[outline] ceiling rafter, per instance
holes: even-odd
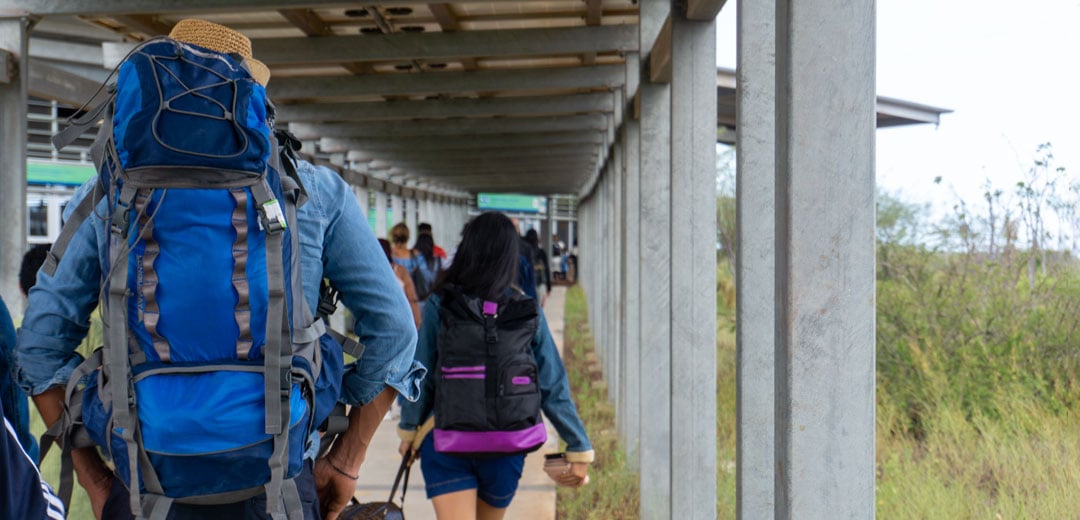
[[[456,32],[460,30],[460,24],[455,13],[451,5],[446,3],[429,3],[428,7],[438,22],[443,32]],[[478,66],[477,60],[472,57],[462,57],[460,61],[465,70],[476,70]]]
[[[278,12],[294,26],[299,29],[308,37],[322,37],[334,35],[333,28],[316,14],[312,9],[283,9]],[[347,62],[341,64],[343,68],[354,74],[370,74],[373,70],[372,66],[368,63],[356,62]]]

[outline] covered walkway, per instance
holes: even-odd
[[[739,155],[740,264],[739,269],[740,399],[739,512],[744,518],[867,518],[874,512],[873,138],[876,119],[880,125],[935,121],[940,110],[902,103],[884,104],[874,96],[874,1],[739,2],[739,89],[715,64],[715,18],[725,0],[359,1],[217,0],[0,0],[0,179],[0,295],[16,302],[15,274],[25,243],[25,196],[28,96],[80,104],[132,44],[168,30],[183,17],[202,17],[236,28],[252,38],[255,56],[273,70],[268,92],[279,108],[277,120],[300,136],[311,159],[332,165],[353,186],[363,208],[376,208],[375,233],[385,236],[387,207],[410,224],[433,222],[438,243],[453,244],[477,192],[577,195],[581,276],[589,297],[590,318],[617,410],[619,433],[641,475],[641,518],[715,519],[716,515],[715,143],[736,127]]]

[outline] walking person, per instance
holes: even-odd
[[[399,424],[400,452],[404,455],[418,435],[425,435],[418,451],[428,497],[432,500],[438,519],[502,519],[516,492],[527,452],[539,448],[546,440],[546,429],[540,417],[541,408],[567,446],[565,471],[553,476],[560,485],[579,486],[586,484],[593,451],[570,394],[566,372],[539,305],[513,286],[519,265],[521,240],[513,223],[501,214],[487,211],[468,223],[452,264],[425,305],[417,350],[417,361],[433,369],[432,376],[424,380],[419,400],[404,404]]]
[[[434,285],[439,268],[433,252],[434,241],[430,235],[418,235],[417,240],[418,247],[410,249],[407,245],[410,238],[410,232],[408,226],[402,222],[391,227],[392,255],[393,262],[402,266],[408,271],[413,282],[418,302],[422,305],[429,295]]]
[[[173,520],[243,518],[334,519],[353,495],[368,443],[396,394],[415,400],[424,369],[412,362],[416,332],[402,292],[349,187],[334,171],[292,158],[272,126],[272,108],[263,98],[270,71],[251,56],[250,40],[229,28],[201,20],[181,20],[168,38],[146,42],[121,65],[114,108],[127,133],[99,147],[125,146],[119,161],[96,161],[102,169],[76,192],[65,216],[67,224],[36,282],[17,340],[18,383],[31,395],[46,425],[73,426],[71,395],[84,392],[81,421],[96,446],[76,447],[69,454],[97,518],[166,517]],[[313,316],[324,277],[338,292],[355,319],[353,330],[366,347],[356,362],[343,367],[342,352]],[[202,91],[186,101],[183,117],[200,132],[162,124],[153,132],[134,123],[176,117],[167,104],[130,102],[143,81],[159,81],[186,96],[199,82],[225,79],[235,89]],[[319,426],[338,400],[353,406],[346,429],[319,461]],[[75,353],[101,295],[102,320],[108,324],[103,352],[84,361]],[[195,148],[170,148],[192,157],[195,164],[166,163],[169,175],[144,178],[138,161],[161,160],[163,138]],[[228,102],[249,112],[223,118],[216,111]],[[234,167],[205,167],[209,160],[236,161]],[[149,74],[162,61],[169,62],[169,75]],[[101,135],[113,135],[112,118],[106,117]],[[100,456],[98,448],[113,460],[110,468]]]
[[[550,295],[552,287],[552,269],[548,258],[543,247],[539,242],[538,234],[535,229],[529,229],[524,236],[524,241],[529,247],[532,260],[535,274],[535,280],[537,292],[542,307],[545,305],[547,297]],[[541,291],[541,287],[546,287],[546,291]]]
[[[378,241],[384,252],[402,289],[403,290],[410,305],[415,325],[419,328],[421,319],[419,302],[416,295],[414,284],[408,272],[405,267],[393,261],[390,242],[385,239],[379,237]]]

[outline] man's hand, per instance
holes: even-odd
[[[396,395],[395,389],[387,387],[370,402],[362,406],[354,406],[348,414],[349,425],[346,431],[337,438],[327,455],[315,462],[314,471],[317,491],[325,520],[335,520],[354,494],[358,475],[368,447],[375,431],[386,414]]]
[[[72,451],[72,457],[79,485],[84,488],[89,499],[94,517],[100,519],[102,516],[103,508],[111,492],[113,474],[104,464],[95,448],[81,448]]]
[[[357,481],[349,476],[343,474],[332,467],[328,457],[316,460],[314,467],[314,475],[317,492],[320,500],[320,510],[325,520],[336,520],[341,512],[349,503],[355,492]]]

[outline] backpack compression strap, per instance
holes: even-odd
[[[269,460],[270,480],[265,486],[267,499],[267,512],[274,520],[297,519],[302,518],[299,494],[294,480],[284,478],[287,471],[290,406],[290,396],[292,389],[292,344],[289,330],[290,322],[285,299],[283,253],[283,233],[289,224],[279,202],[275,199],[265,179],[255,184],[251,188],[266,236],[267,277],[269,294],[265,341],[263,350],[265,387],[264,400],[266,408],[265,421],[265,432],[273,436],[273,450]],[[291,234],[295,235],[298,231],[294,229]],[[302,292],[297,297],[303,299]]]

